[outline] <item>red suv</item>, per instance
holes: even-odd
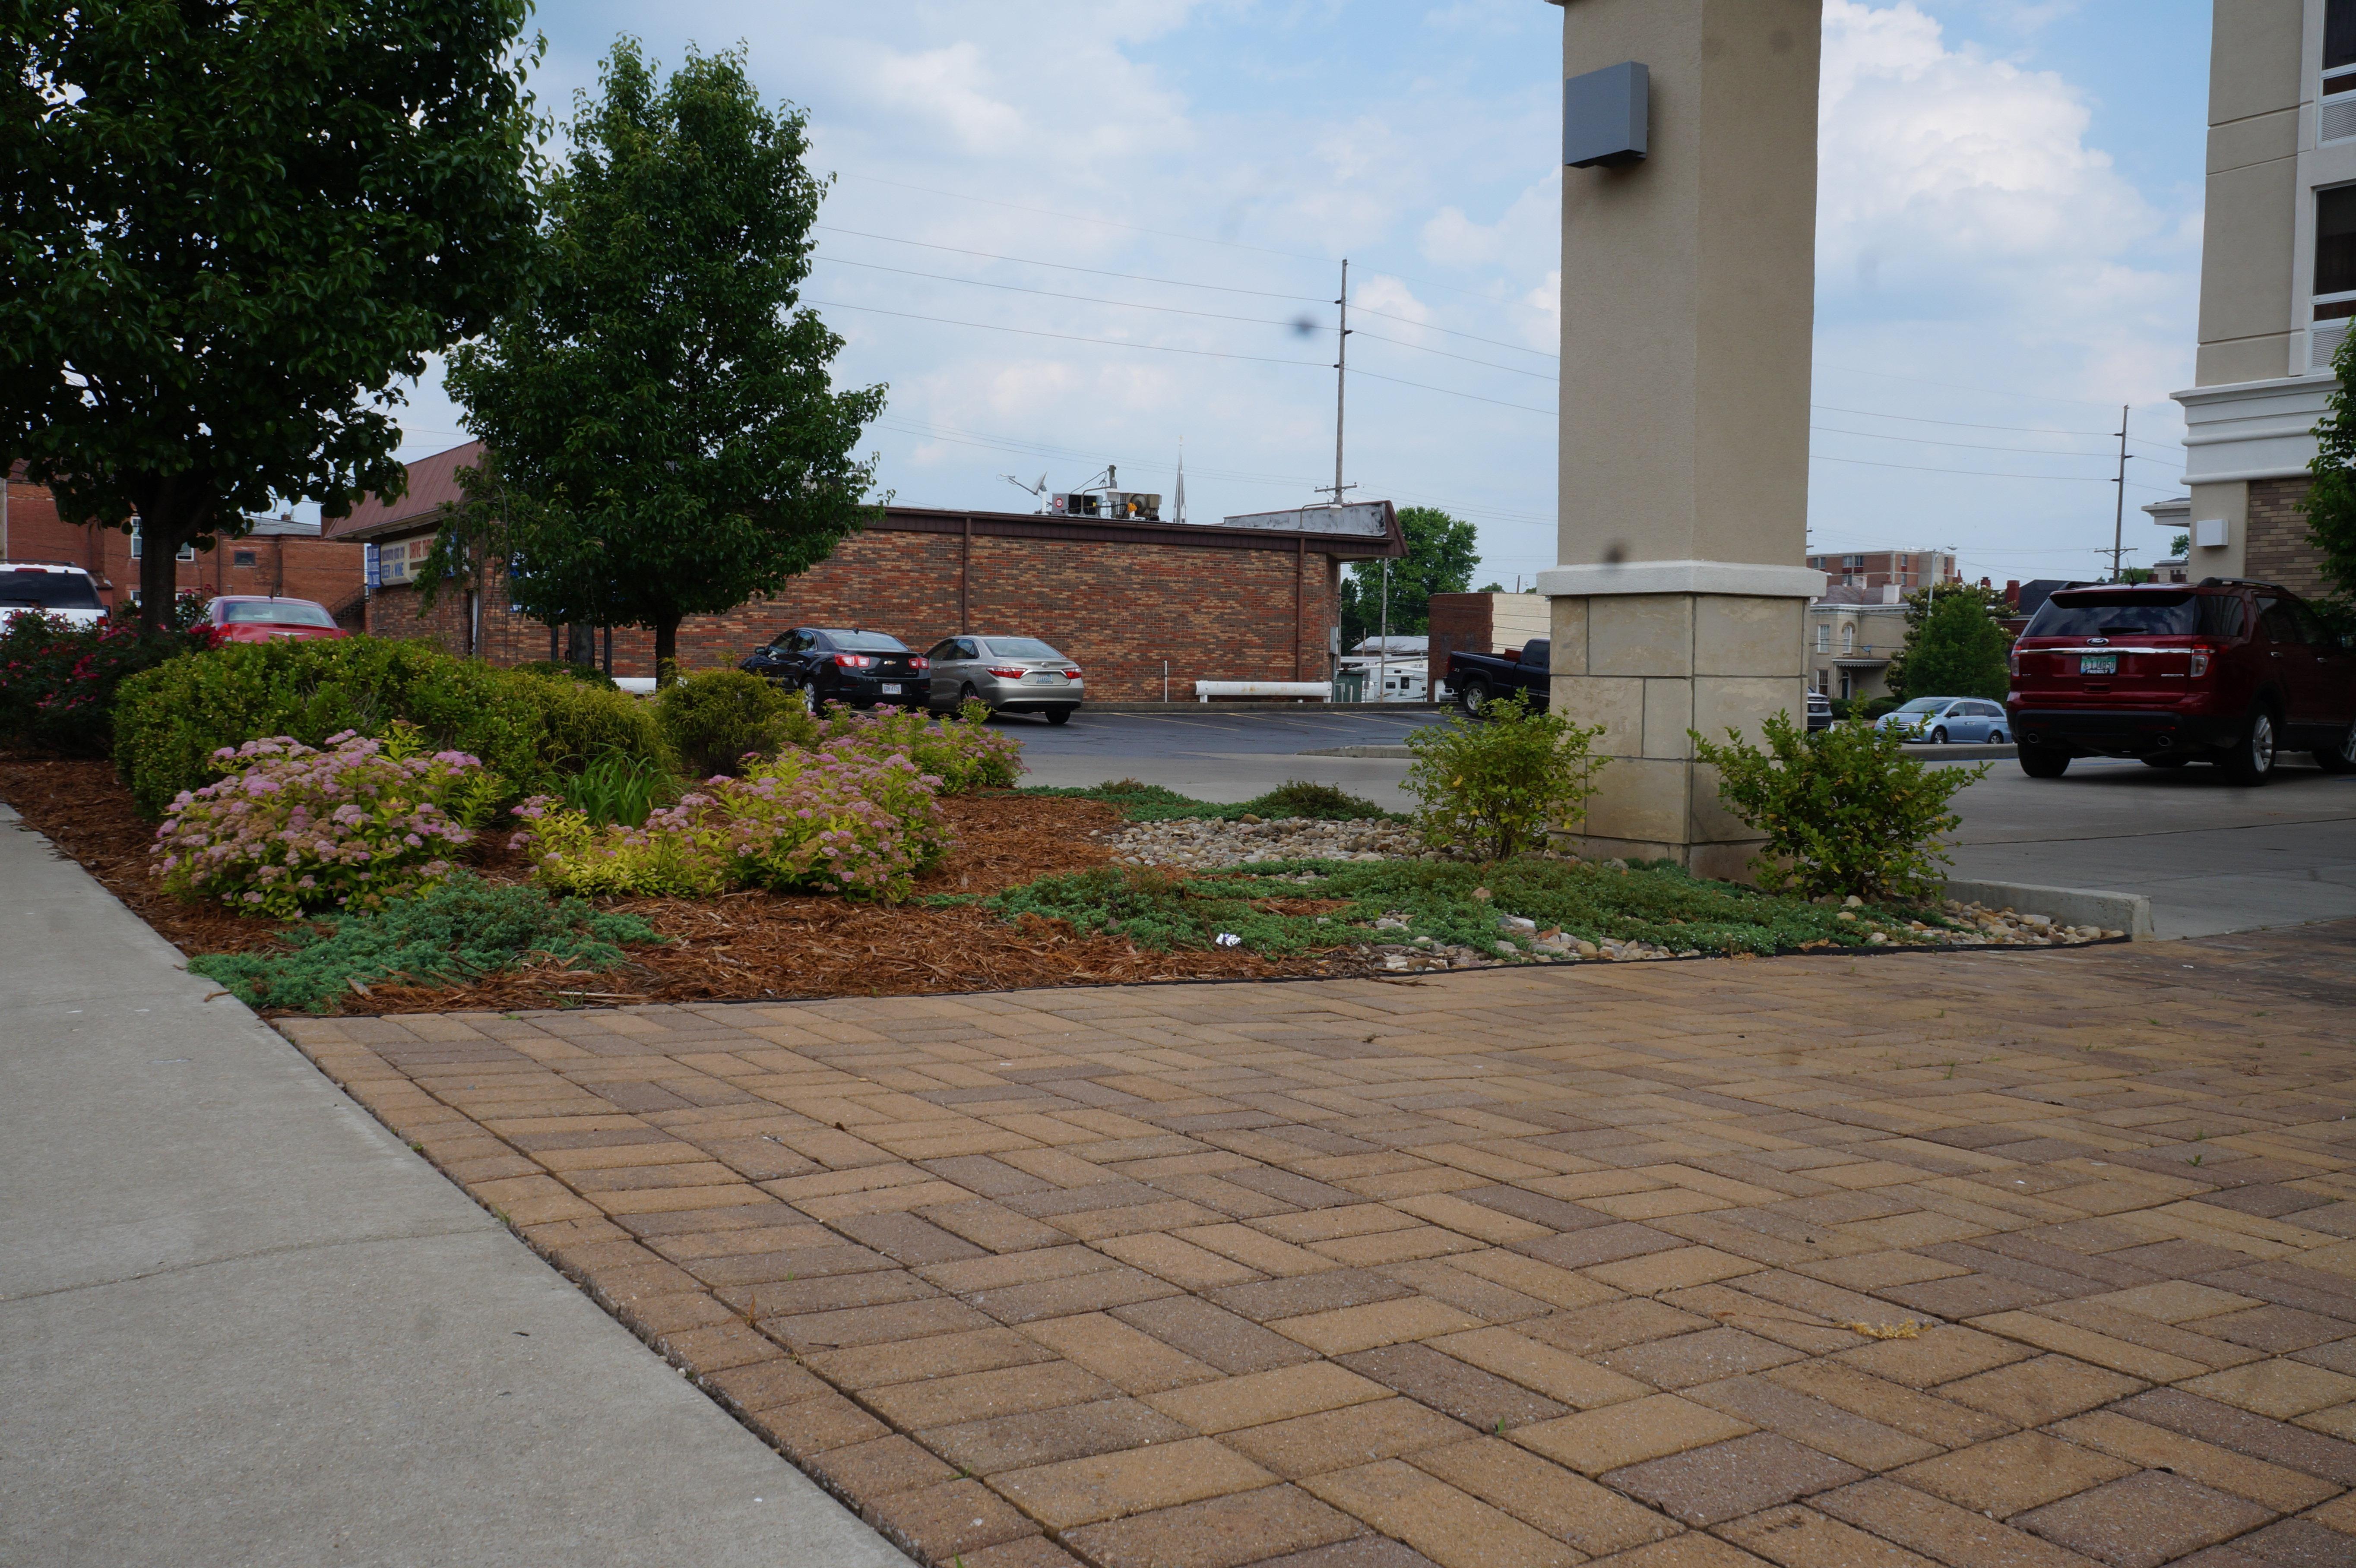
[[[2008,709],[2023,772],[2039,778],[2060,777],[2077,756],[2126,757],[2164,768],[2199,760],[2218,763],[2236,784],[2264,783],[2282,751],[2308,750],[2327,773],[2356,772],[2356,656],[2348,638],[2332,635],[2307,603],[2276,584],[2211,578],[2195,586],[2081,585],[2054,592],[2014,645]]]

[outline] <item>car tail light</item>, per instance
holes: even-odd
[[[911,658],[909,662],[911,669],[917,671],[923,671],[929,668],[929,661],[925,656],[916,656]]]
[[[2008,655],[2008,662],[2010,675],[2016,679],[2019,677],[2021,670],[2021,662],[2020,656],[2017,651]]]
[[[1020,667],[991,667],[988,673],[997,677],[1005,678],[1019,679],[1028,672]]]
[[[1073,680],[1079,680],[1082,677],[1082,670],[1078,667],[1067,667],[1064,672],[1066,677]]]
[[[2210,668],[2212,650],[2205,646],[2196,646],[2190,652],[2189,675],[2195,678],[2205,677]]]
[[[833,656],[834,661],[840,667],[865,669],[876,667],[880,662],[877,656],[870,655],[839,653]]]

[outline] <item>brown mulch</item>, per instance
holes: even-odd
[[[1111,855],[1100,838],[1122,820],[1112,807],[1087,800],[994,794],[945,800],[960,846],[917,882],[917,901],[891,907],[753,891],[706,901],[630,899],[600,901],[602,907],[642,916],[671,942],[633,949],[627,967],[587,974],[544,964],[450,988],[379,985],[348,999],[345,1013],[369,1014],[903,995],[1211,978],[1246,979],[1361,972],[1364,963],[1346,954],[1274,961],[1237,950],[1157,954],[1031,915],[1012,925],[975,906],[928,907],[926,895],[988,894],[1039,878],[1108,863]],[[147,873],[153,836],[108,763],[0,757],[0,797],[186,955],[265,947],[284,924],[166,896]],[[493,881],[521,881],[526,869],[499,833],[484,833],[467,859]]]

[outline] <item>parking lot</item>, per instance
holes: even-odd
[[[2161,935],[2188,936],[2356,916],[2356,775],[2328,777],[2308,765],[2285,765],[2271,784],[2252,791],[2232,787],[2213,767],[2158,771],[2133,763],[2079,761],[2061,781],[2033,781],[2002,760],[1957,800],[1964,822],[1954,842],[1954,873],[1966,878],[2129,891],[2149,896]],[[1244,801],[1291,778],[1334,784],[1404,811],[1414,805],[1401,787],[1408,763],[1396,758],[1304,755],[1352,746],[1398,744],[1417,727],[1444,720],[1444,710],[1342,711],[1301,709],[1189,713],[1081,713],[1064,729],[1020,717],[997,721],[1023,741],[1029,784],[1079,785],[1131,776],[1209,800]]]

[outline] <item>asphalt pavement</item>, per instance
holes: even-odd
[[[1955,805],[1964,821],[1954,840],[1954,874],[1962,878],[2141,893],[2152,901],[2154,925],[2161,936],[2200,935],[2356,916],[2356,775],[2326,776],[2300,758],[2261,789],[2237,789],[2207,765],[2159,771],[2133,763],[2078,761],[2062,780],[2029,780],[2010,759],[1992,762],[1987,777],[1961,793]],[[1291,779],[1334,784],[1397,810],[1412,810],[1403,759],[1307,754],[1356,746],[1399,744],[1415,728],[1445,720],[1446,709],[1333,712],[1304,708],[1187,713],[1080,713],[1062,728],[1015,716],[993,721],[1023,741],[1029,784],[1084,785],[1132,777],[1210,801],[1242,802]]]
[[[0,1561],[10,1568],[368,1565],[371,1568],[568,1568],[573,1564],[908,1568],[908,1560],[738,1424],[334,1086],[293,1047],[217,987],[184,971],[180,955],[91,878],[0,809]]]

